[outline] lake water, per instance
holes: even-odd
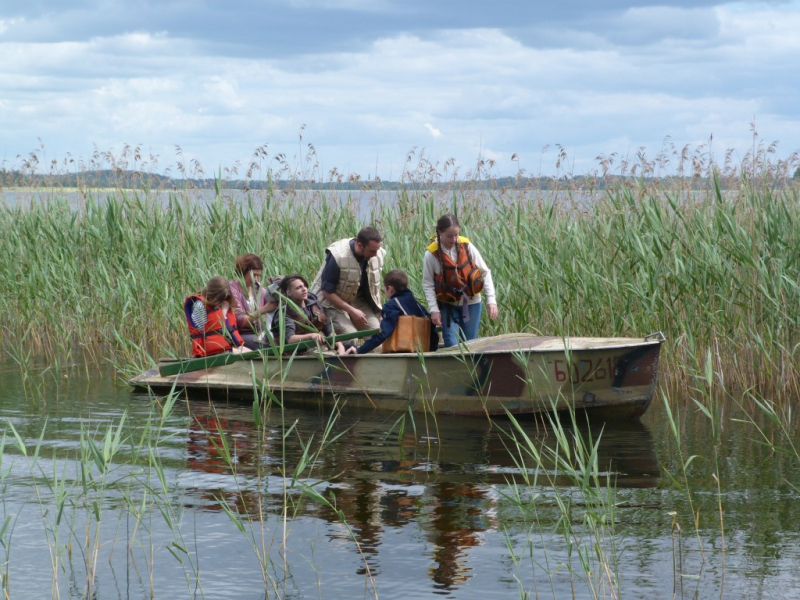
[[[658,598],[800,598],[800,460],[763,444],[746,411],[778,447],[798,442],[796,416],[787,441],[776,425],[734,402],[724,406],[716,451],[710,422],[690,400],[671,398],[681,444],[676,440],[660,397],[640,422],[566,426],[564,434],[597,441],[598,470],[615,485],[581,488],[563,468],[522,458],[503,432],[512,428],[510,421],[452,418],[407,423],[398,437],[397,414],[344,412],[334,420],[323,410],[271,407],[260,437],[252,404],[179,399],[166,419],[148,396],[134,393],[109,372],[88,375],[80,369],[22,372],[15,362],[0,363],[0,419],[6,434],[2,464],[2,532],[0,536],[0,577],[11,598],[246,598]],[[126,414],[117,452],[102,471],[105,432]],[[538,448],[554,447],[555,432],[530,420],[521,426]],[[327,443],[292,486],[292,476],[305,457],[318,451],[328,427]],[[585,512],[606,506],[607,523],[590,527]],[[158,441],[143,442],[143,432],[162,427]],[[237,472],[225,462],[225,439]],[[300,492],[301,485],[313,486],[320,496]],[[25,456],[9,422],[26,446]]]
[[[317,206],[324,202],[333,207],[349,207],[365,223],[371,222],[373,213],[377,207],[396,206],[401,200],[400,190],[345,191],[293,189],[269,191],[259,190],[244,192],[240,190],[222,190],[220,197],[224,203],[245,204],[251,200],[257,207],[261,204],[285,204],[290,208],[306,211],[311,204]],[[604,196],[604,192],[580,192],[526,189],[522,190],[479,190],[472,188],[457,189],[417,190],[413,186],[406,189],[409,196],[421,196],[433,201],[437,207],[448,209],[452,204],[454,195],[460,198],[463,194],[472,204],[491,211],[497,201],[506,204],[521,202],[541,202],[547,205],[559,201],[579,209],[586,209],[599,198]],[[86,199],[81,193],[74,191],[61,192],[49,190],[2,191],[2,201],[9,208],[23,207],[50,201],[54,198],[64,199],[76,210],[86,205]],[[163,206],[167,206],[172,195],[199,205],[211,204],[217,198],[213,190],[163,191],[150,191],[147,197],[158,200]],[[122,198],[122,192],[90,190],[90,194],[93,199],[102,203],[109,197]],[[133,192],[127,191],[128,198],[136,194],[143,200],[146,195],[141,191]]]

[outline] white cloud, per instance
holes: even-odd
[[[800,42],[800,10],[796,4],[787,7],[729,8],[686,10],[664,7],[628,10],[613,29],[564,29],[561,43],[532,45],[516,32],[491,27],[418,32],[394,31],[358,49],[245,58],[159,26],[150,32],[137,26],[129,31],[66,42],[0,41],[0,83],[2,143],[0,155],[21,154],[41,137],[53,152],[80,154],[97,144],[101,149],[127,142],[145,144],[168,158],[177,144],[210,169],[247,159],[254,148],[268,142],[272,153],[297,154],[299,129],[306,123],[305,142],[313,142],[326,166],[367,174],[378,168],[382,177],[402,173],[406,152],[423,144],[429,159],[443,163],[452,158],[460,165],[473,165],[479,154],[496,160],[499,173],[517,172],[511,154],[520,153],[520,166],[532,172],[554,168],[553,147],[558,142],[570,151],[577,173],[593,168],[597,154],[625,153],[644,145],[654,154],[668,134],[677,145],[704,143],[713,132],[716,145],[746,146],[750,122],[755,114],[762,137],[779,140],[787,154],[800,146],[800,109],[795,101],[800,91],[794,75]],[[541,148],[549,144],[552,149],[543,157]]]
[[[4,34],[15,26],[24,22],[24,18],[12,18],[10,19],[0,19],[0,35]]]
[[[720,25],[718,14],[713,8],[685,8],[665,6],[631,7],[619,17],[608,21],[607,33],[613,35],[612,42],[624,44],[649,45],[661,40],[680,40],[684,42],[705,42],[718,36]]]
[[[430,133],[434,138],[438,138],[442,135],[441,131],[429,123],[425,123],[424,126]]]

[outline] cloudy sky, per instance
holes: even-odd
[[[778,143],[776,156],[785,158],[800,147],[800,1],[722,3],[712,0],[595,0],[588,2],[417,0],[27,0],[0,5],[0,159],[8,169],[34,154],[43,166],[54,160],[89,161],[94,152],[119,157],[125,144],[138,148],[146,167],[162,172],[179,164],[200,164],[209,176],[221,168],[245,171],[257,148],[261,165],[286,165],[327,178],[331,171],[395,180],[422,155],[441,172],[467,174],[480,157],[493,162],[496,174],[554,174],[560,147],[566,154],[560,170],[582,175],[598,169],[598,155],[614,156],[614,166],[644,147],[651,158],[664,148],[708,145],[719,161],[730,148],[740,160],[752,145],[752,122],[761,140]]]

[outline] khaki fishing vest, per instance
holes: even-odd
[[[333,257],[340,269],[340,277],[335,293],[347,303],[351,303],[357,296],[361,278],[361,268],[357,259],[350,248],[350,239],[341,239],[332,244],[326,249]],[[386,251],[381,247],[377,255],[368,261],[367,270],[367,278],[369,285],[369,294],[378,309],[382,306],[381,294],[382,284],[381,277]],[[324,266],[324,262],[311,287],[311,292],[321,298],[321,276]],[[332,305],[323,299],[319,302],[327,307]]]

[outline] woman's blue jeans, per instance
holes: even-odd
[[[469,312],[469,320],[465,323],[462,314],[462,306],[440,303],[439,307],[442,319],[443,347],[448,347],[455,346],[459,340],[471,340],[477,338],[482,308],[482,303],[478,302],[468,306]]]

